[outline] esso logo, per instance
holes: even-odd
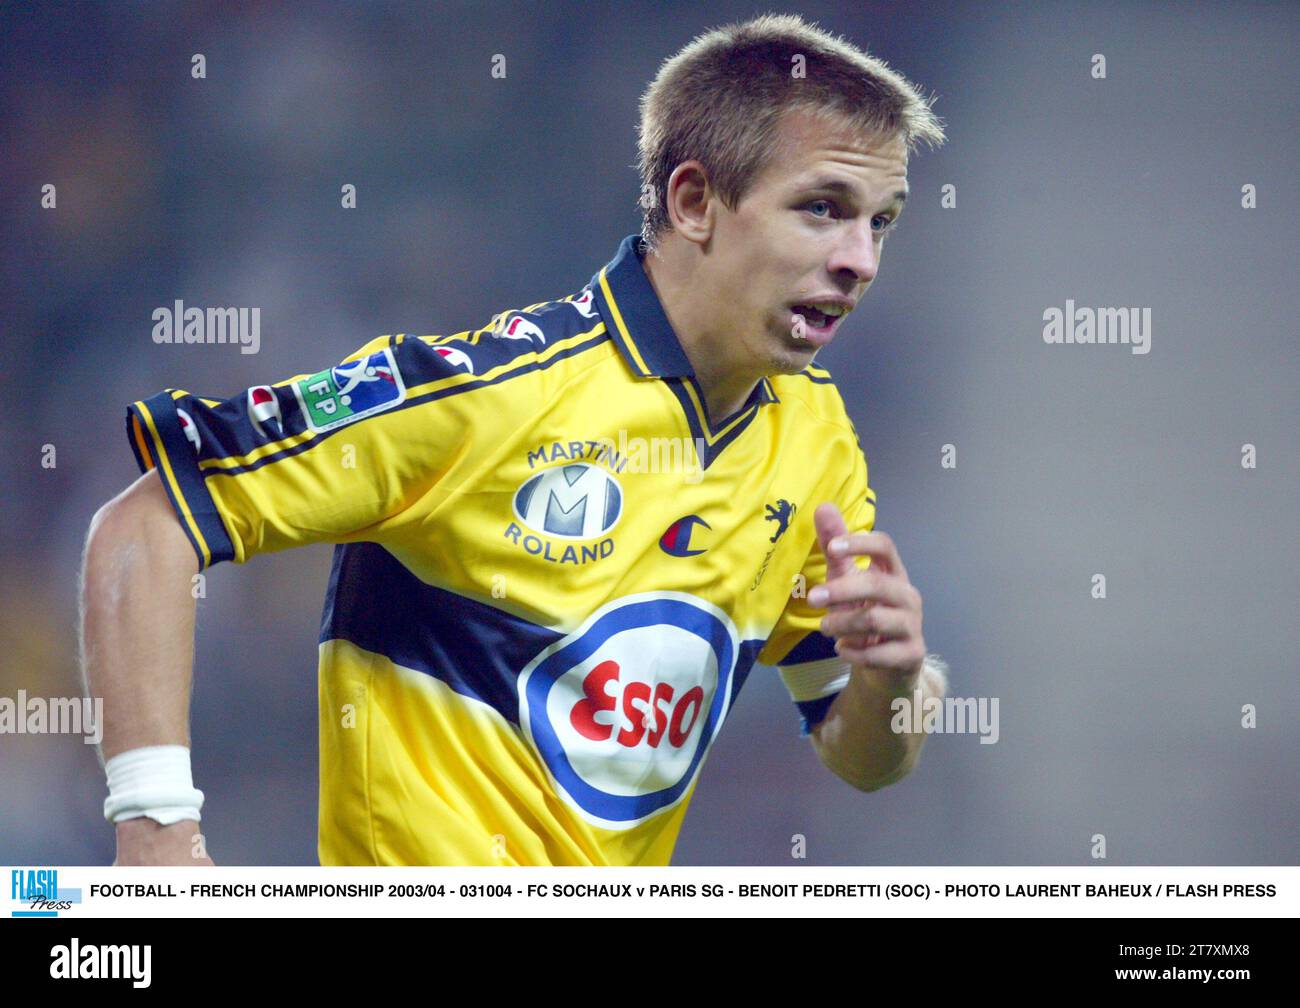
[[[589,822],[610,829],[626,829],[679,802],[686,795],[726,715],[739,648],[737,633],[725,613],[703,600],[678,592],[654,592],[622,598],[602,608],[577,630],[546,649],[530,663],[519,678],[520,722],[565,800]]]
[[[643,744],[656,748],[667,734],[670,746],[680,750],[688,740],[701,711],[705,690],[699,685],[689,686],[674,705],[674,688],[671,683],[660,681],[650,684],[643,681],[620,683],[621,667],[617,661],[606,658],[582,679],[584,697],[573,705],[568,715],[572,727],[587,739],[601,741],[613,738],[619,745],[630,748]],[[615,733],[616,718],[604,719],[599,715],[621,711],[625,724]]]

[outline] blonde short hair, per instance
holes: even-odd
[[[908,153],[922,140],[934,149],[945,141],[943,126],[914,84],[872,56],[794,15],[769,14],[702,34],[665,62],[641,98],[639,165],[642,180],[643,240],[651,249],[671,226],[666,210],[667,184],[676,166],[688,160],[700,160],[722,202],[733,210],[764,168],[774,149],[781,121],[787,112],[804,111],[841,121],[853,131],[887,140],[902,136]]]

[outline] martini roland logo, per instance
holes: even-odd
[[[606,467],[612,473],[680,475],[683,483],[693,485],[702,482],[704,474],[703,461],[706,457],[708,447],[704,438],[652,437],[648,438],[629,434],[626,429],[620,429],[615,437],[553,439],[528,452],[527,461],[530,470],[559,462],[590,463]]]

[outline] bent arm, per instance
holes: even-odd
[[[925,740],[925,733],[894,732],[895,698],[906,698],[909,704],[915,702],[916,690],[920,691],[922,705],[930,698],[944,698],[947,686],[944,664],[934,656],[927,656],[918,675],[909,681],[897,682],[871,668],[854,667],[848,683],[830,707],[824,720],[814,727],[811,736],[816,753],[827,768],[859,790],[873,791],[897,782],[915,767]]]

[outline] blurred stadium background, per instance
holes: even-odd
[[[1297,862],[1297,757],[1296,6],[1292,4],[973,3],[937,4],[200,4],[7,4],[0,8],[4,237],[0,253],[1,395],[0,695],[76,696],[76,571],[91,514],[137,475],[123,431],[124,405],[169,385],[215,396],[327,366],[380,332],[450,333],[482,324],[493,312],[575,292],[637,226],[636,99],[661,62],[700,31],[770,9],[799,13],[867,48],[938,96],[950,143],[912,160],[910,205],[867,302],[821,359],[837,377],[868,454],[882,528],[892,534],[925,601],[927,645],[952,662],[952,695],[1000,698],[1000,741],[935,735],[911,778],[870,796],[854,792],[820,767],[772,670],[755,670],[706,766],[677,849],[676,864],[786,864],[797,833],[812,864],[1086,864],[1092,834],[1106,834],[1110,864],[1289,864]],[[210,849],[218,864],[315,864],[317,769],[316,637],[331,552],[324,546],[213,568],[199,614],[192,742]],[[108,864],[114,850],[95,753],[78,738],[0,735],[0,863]],[[150,312],[180,297],[190,304],[262,306],[262,350],[152,344]],[[1150,306],[1153,348],[1045,346],[1041,312],[1072,297],[1080,305]],[[358,186],[358,210],[339,209],[344,182]],[[42,184],[58,185],[57,210],[39,208]],[[207,80],[190,79],[191,54],[206,54]],[[1089,77],[1091,54],[1107,56],[1107,80]],[[1244,442],[1258,446],[1258,469],[1239,466]],[[957,208],[940,210],[940,186],[957,186]],[[507,79],[489,77],[493,53],[507,55]],[[1240,208],[1245,183],[1258,187],[1258,210]],[[939,467],[944,443],[958,447],[958,468]],[[1096,572],[1107,575],[1108,599],[1088,595]],[[1238,726],[1246,703],[1258,707],[1258,728]],[[39,465],[44,444],[57,446],[57,468]]]

